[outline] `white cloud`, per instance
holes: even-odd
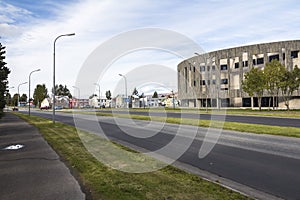
[[[206,50],[212,50],[255,43],[299,38],[300,30],[297,26],[300,21],[300,16],[298,12],[300,6],[297,1],[223,1],[219,0],[207,1],[196,1],[186,2],[178,0],[172,1],[161,1],[135,0],[129,1],[105,0],[101,1],[93,0],[81,0],[63,5],[49,0],[45,3],[54,15],[42,18],[33,18],[38,15],[22,8],[3,3],[0,4],[0,35],[4,36],[4,43],[7,47],[7,62],[12,71],[10,78],[10,85],[16,86],[21,82],[27,80],[30,71],[40,67],[42,71],[34,75],[32,85],[42,82],[47,84],[49,91],[52,86],[53,39],[60,34],[75,32],[77,36],[61,38],[57,41],[56,65],[57,69],[57,83],[66,84],[71,90],[81,66],[88,55],[99,45],[117,34],[138,28],[155,27],[176,31],[185,35],[196,41]],[[165,55],[156,54],[151,57],[150,63],[145,62],[144,57],[130,56],[121,60],[112,68],[109,80],[105,80],[102,84],[103,91],[110,89],[115,82],[121,80],[116,74],[118,70],[125,74],[134,66],[150,64],[156,61],[167,65],[176,70],[178,59],[171,58]]]

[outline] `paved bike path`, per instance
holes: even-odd
[[[72,175],[70,171],[55,152],[42,137],[36,128],[13,114],[7,113],[0,121],[0,200],[17,200],[21,199],[40,200],[40,199],[47,200],[59,199],[70,200],[78,200],[85,199],[85,195],[82,191],[78,182]]]

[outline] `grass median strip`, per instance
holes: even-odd
[[[204,120],[184,118],[174,118],[154,117],[137,115],[121,114],[116,114],[96,112],[98,116],[112,116],[117,117],[130,118],[140,120],[151,120],[160,122],[164,122],[177,124],[181,124],[197,126],[205,127],[220,128],[227,130],[230,130],[242,132],[246,132],[260,134],[279,135],[281,136],[296,137],[300,138],[300,128],[290,127],[275,126],[265,125],[253,124],[233,122],[224,122],[209,120]],[[93,113],[85,113],[88,114],[95,114]]]
[[[220,199],[250,199],[240,194],[232,191],[221,186],[204,180],[195,175],[190,174],[171,166],[169,166],[157,171],[146,173],[135,174],[122,172],[108,167],[100,162],[87,151],[79,137],[75,127],[59,123],[52,124],[50,120],[34,116],[30,117],[20,113],[16,114],[37,127],[42,135],[48,142],[68,163],[73,168],[78,172],[84,185],[90,189],[93,199],[163,199],[203,199],[207,200]],[[79,134],[84,134],[88,137],[97,137],[83,131]],[[133,151],[124,147],[122,147],[130,152]]]

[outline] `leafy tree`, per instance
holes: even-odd
[[[273,110],[275,107],[275,95],[278,96],[280,87],[281,78],[285,72],[286,71],[285,66],[280,63],[277,59],[275,59],[268,63],[267,62],[264,69],[264,73],[266,78],[266,88],[272,97],[273,99]],[[269,108],[270,106],[270,100],[269,102]]]
[[[49,97],[48,95],[48,91],[44,83],[43,85],[38,84],[35,89],[34,91],[33,98],[34,100],[33,101],[34,105],[41,105],[41,103],[45,98]]]
[[[27,102],[27,95],[26,94],[22,94],[22,96],[20,96],[19,101],[22,102]]]
[[[18,106],[18,98],[19,94],[16,93],[16,95],[15,93],[12,99],[12,105],[14,106]]]
[[[67,87],[66,84],[64,87],[61,83],[60,85],[55,85],[55,95],[58,96],[69,96],[67,97],[72,98],[71,92],[70,91]]]
[[[282,96],[284,99],[287,110],[291,109],[289,107],[289,102],[294,91],[298,90],[300,85],[300,70],[296,65],[295,68],[291,71],[285,70],[285,72],[281,78],[280,83],[280,87],[282,94]]]
[[[0,112],[2,112],[4,107],[5,107],[6,101],[4,97],[4,94],[8,91],[7,88],[8,81],[7,80],[8,76],[10,73],[10,71],[8,67],[6,67],[6,64],[8,64],[4,62],[5,56],[4,56],[6,52],[5,53],[5,48],[0,42]]]
[[[107,90],[105,94],[107,99],[110,100],[111,100],[111,95],[112,97],[111,92],[109,89],[108,92]]]
[[[10,93],[8,91],[6,94],[6,105],[11,105],[12,103],[12,98]]]
[[[134,89],[132,95],[137,95],[138,97],[138,91],[135,87]]]
[[[253,68],[248,72],[246,73],[244,79],[242,83],[243,90],[248,93],[251,97],[255,96],[258,98],[259,110],[261,110],[261,101],[263,94],[264,90],[266,87],[266,79],[265,75],[263,71],[257,68]]]
[[[155,91],[152,96],[152,98],[158,98],[158,93]]]
[[[98,97],[98,95],[96,94],[91,94],[93,95],[89,96],[89,99],[92,99],[94,97]]]

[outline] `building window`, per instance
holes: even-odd
[[[269,62],[271,62],[273,60],[279,60],[279,54],[275,54],[277,55],[273,55],[269,56]]]
[[[256,65],[256,59],[253,59],[253,65]]]
[[[221,88],[221,90],[228,90],[228,88]]]
[[[219,66],[221,67],[221,70],[227,70],[227,64]]]
[[[214,80],[216,79],[212,80],[212,84],[215,85],[216,84],[216,80]]]
[[[205,70],[205,66],[200,66],[200,72],[204,72]]]
[[[210,71],[210,66],[208,65],[207,67],[207,71]]]
[[[193,69],[194,74],[196,70],[194,66]]]
[[[228,84],[228,79],[221,79],[221,84]]]
[[[212,71],[215,71],[215,67],[216,68],[214,64],[212,67]]]
[[[298,58],[298,55],[299,51],[291,51],[291,57],[294,58]]]
[[[205,80],[201,80],[200,83],[200,85],[205,85]]]
[[[257,65],[264,64],[264,58],[257,58]]]
[[[207,80],[207,85],[210,85],[210,80]]]
[[[243,67],[248,67],[248,61],[243,61]]]
[[[239,68],[239,63],[235,63],[235,69]]]

